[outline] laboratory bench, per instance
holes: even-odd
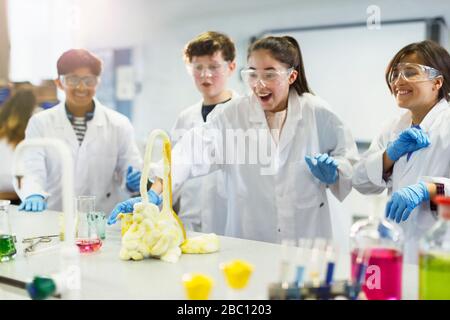
[[[81,282],[81,299],[187,299],[181,280],[184,274],[193,272],[206,274],[213,278],[214,285],[209,299],[268,299],[268,284],[279,280],[282,245],[220,236],[220,249],[217,253],[203,254],[183,254],[177,263],[164,262],[157,259],[147,259],[140,261],[123,261],[118,258],[121,245],[120,222],[113,226],[107,226],[106,237],[100,250],[96,252],[80,254]],[[60,271],[60,255],[58,250],[39,253],[26,257],[22,240],[29,237],[59,234],[59,213],[52,211],[34,213],[18,211],[16,206],[11,206],[9,212],[11,227],[16,237],[17,256],[14,260],[0,264],[0,276],[28,282],[36,275],[48,276]],[[232,292],[227,286],[219,264],[240,258],[255,266],[248,285],[242,292]],[[416,265],[403,264],[403,299],[418,299],[418,269]],[[349,279],[350,271],[350,255],[342,253],[337,264],[334,279]],[[0,294],[5,299],[29,299],[25,290],[17,290],[10,286],[0,284]],[[288,248],[295,258],[296,248]],[[294,280],[294,268],[292,268],[290,277]],[[51,242],[58,243],[60,239],[54,238]],[[188,237],[198,235],[195,233],[188,233]]]

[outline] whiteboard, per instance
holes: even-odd
[[[425,40],[426,36],[426,22],[417,22],[381,25],[380,29],[369,30],[366,26],[300,31],[294,31],[279,33],[271,32],[264,35],[290,35],[297,39],[302,51],[307,80],[313,92],[328,102],[341,119],[350,126],[356,141],[364,143],[370,142],[379,132],[385,122],[401,114],[404,110],[399,109],[385,82],[384,72],[390,60],[401,48],[410,43]]]

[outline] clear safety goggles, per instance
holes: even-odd
[[[95,87],[98,83],[98,77],[92,75],[83,77],[79,77],[74,75],[64,75],[60,77],[62,82],[65,86],[73,88],[78,87],[78,86],[81,82],[87,87],[91,87],[89,88]]]
[[[264,86],[271,84],[278,84],[283,80],[290,76],[294,68],[290,68],[285,70],[277,70],[273,69],[269,70],[265,70],[245,69],[241,71],[241,76],[244,81],[251,87],[255,86],[258,81],[262,82]]]
[[[192,75],[196,77],[217,77],[217,76],[225,74],[226,67],[230,63],[225,61],[225,62],[206,65],[199,63],[194,63],[187,65],[188,72]]]
[[[390,84],[392,84],[397,81],[400,75],[402,76],[404,80],[411,82],[415,82],[426,81],[431,80],[441,75],[440,71],[431,67],[419,64],[413,63],[398,63],[392,70],[390,74],[388,79]]]

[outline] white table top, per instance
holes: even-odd
[[[148,259],[141,261],[121,261],[118,256],[120,248],[120,227],[118,223],[114,226],[107,227],[106,238],[101,249],[95,253],[81,254],[80,261],[82,276],[82,299],[187,299],[181,281],[183,273],[198,272],[211,276],[215,283],[210,298],[217,299],[237,298],[242,299],[268,299],[268,283],[277,281],[279,277],[279,267],[281,255],[281,245],[226,237],[220,237],[221,250],[217,253],[198,255],[182,255],[179,261],[174,264],[154,259]],[[58,212],[29,213],[19,212],[13,205],[9,210],[12,229],[17,238],[16,248],[18,252],[15,260],[0,264],[0,275],[23,281],[30,281],[35,275],[49,275],[59,271],[59,251],[42,253],[28,257],[24,257],[22,239],[28,237],[55,234],[59,233]],[[253,264],[254,270],[247,288],[237,295],[231,296],[219,265],[234,259],[241,259]],[[418,270],[416,265],[404,265],[403,282],[403,299],[417,299]],[[335,279],[345,279],[349,277],[350,269],[350,259],[348,255],[341,256],[336,268]],[[292,279],[294,279],[294,268],[292,268]],[[20,298],[14,295],[9,298]],[[51,241],[58,243],[58,239]]]

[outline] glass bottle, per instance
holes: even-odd
[[[438,212],[439,216],[438,220],[422,238],[420,241],[419,260],[419,299],[428,300],[433,300],[450,299],[450,208],[450,197],[438,196],[433,200],[438,204]]]
[[[15,237],[12,235],[9,220],[8,213],[10,204],[10,200],[0,200],[0,262],[5,262],[14,259],[16,255],[15,241]]]
[[[367,299],[372,300],[400,300],[402,295],[402,277],[404,236],[401,228],[385,219],[372,216],[367,219],[363,219],[358,221],[352,225],[350,234],[351,240],[351,272],[353,281],[360,285]]]

